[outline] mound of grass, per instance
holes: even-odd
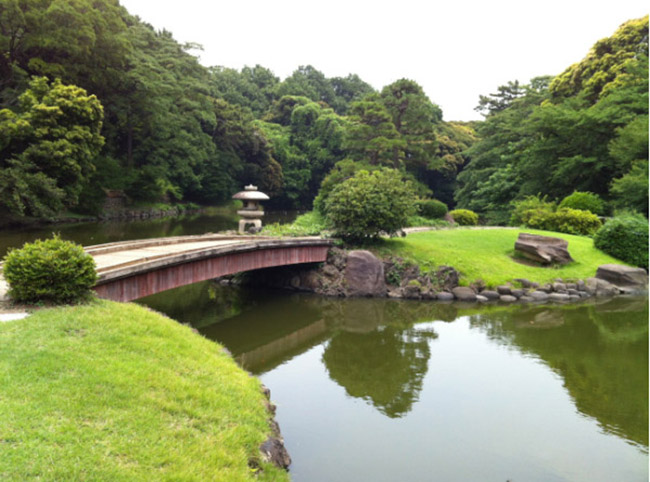
[[[269,429],[259,381],[242,371],[219,345],[194,334],[191,329],[137,305],[101,301],[90,305],[42,310],[23,320],[0,325],[0,480],[91,480],[124,481],[179,480],[288,480],[287,473],[261,461],[262,471],[256,475],[248,465],[249,460],[259,458],[258,446],[268,437]]]
[[[466,285],[481,278],[488,286],[496,286],[520,277],[543,283],[551,281],[556,278],[571,279],[582,279],[594,276],[598,266],[602,264],[622,262],[594,248],[592,238],[527,229],[459,229],[430,231],[410,234],[405,238],[386,240],[383,247],[379,248],[379,254],[398,256],[419,264],[424,267],[432,267],[444,265],[455,267],[461,274],[461,283]],[[575,262],[565,266],[548,268],[525,265],[514,260],[514,244],[520,232],[551,236],[564,239],[569,242],[568,249]]]

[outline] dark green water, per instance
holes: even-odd
[[[369,299],[342,300],[267,291],[254,291],[203,283],[143,299],[144,303],[180,321],[195,325],[204,336],[222,342],[244,367],[259,377],[271,390],[285,442],[293,460],[290,472],[295,481],[648,481],[648,298],[622,298],[565,306],[546,305],[498,307]]]
[[[51,237],[53,233],[59,233],[61,238],[73,241],[85,246],[127,240],[212,233],[238,228],[238,218],[235,212],[226,212],[222,210],[209,210],[205,212],[177,217],[162,218],[138,221],[113,221],[85,223],[59,224],[35,228],[0,229],[0,259],[9,248],[20,247],[26,242],[31,242],[37,239],[45,239]],[[264,223],[281,222],[289,222],[294,219],[297,213],[293,211],[285,212],[267,212],[264,219]]]

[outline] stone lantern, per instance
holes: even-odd
[[[265,214],[259,202],[262,200],[270,200],[269,196],[261,192],[257,191],[257,186],[251,185],[245,186],[245,190],[237,193],[231,197],[234,199],[242,200],[244,204],[243,208],[236,213],[243,218],[239,221],[239,232],[244,233],[247,224],[253,224],[254,228],[258,231],[261,229],[262,225],[261,217]]]

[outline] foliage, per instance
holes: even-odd
[[[105,141],[100,134],[102,125],[103,109],[97,98],[79,87],[62,84],[58,79],[50,84],[44,76],[31,80],[29,87],[19,98],[19,104],[15,112],[8,109],[0,109],[0,203],[14,215],[51,216],[64,207],[74,207],[78,202],[80,192],[94,169],[92,161]]]
[[[411,227],[440,227],[438,228],[446,227],[450,227],[451,225],[449,222],[442,219],[434,219],[426,217],[419,215],[413,215],[409,217],[406,226]]]
[[[417,202],[417,207],[418,213],[422,216],[426,218],[433,219],[438,219],[443,218],[448,211],[447,205],[440,201],[436,199],[422,199]]]
[[[543,229],[571,234],[580,235],[592,235],[603,225],[596,215],[588,211],[568,208],[559,208],[556,212],[551,214],[547,221],[547,226]]]
[[[71,242],[62,240],[56,236],[50,239],[42,241],[38,240],[33,243],[26,243],[22,248],[10,250],[4,258],[3,274],[10,287],[9,293],[12,299],[18,302],[34,303],[39,302],[49,302],[57,304],[68,303],[83,300],[89,296],[97,278],[94,259],[84,252],[81,246]]]
[[[284,224],[274,223],[263,227],[262,234],[272,236],[309,236],[322,235],[327,226],[324,218],[318,211],[314,210],[298,216],[292,224]]]
[[[378,237],[382,232],[391,235],[407,224],[408,217],[415,211],[415,196],[411,183],[403,180],[402,176],[398,171],[386,168],[371,172],[362,169],[352,177],[335,186],[328,197],[326,203],[326,220],[331,224],[337,235],[352,240],[359,240]]]
[[[539,212],[554,212],[557,207],[555,203],[548,201],[546,196],[534,196],[530,195],[522,200],[511,202],[512,212],[510,220],[510,225],[515,226],[526,225],[530,217]]]
[[[529,266],[517,262],[512,258],[514,244],[523,229],[499,228],[487,230],[460,228],[453,229],[435,230],[410,234],[406,237],[385,240],[379,252],[381,256],[397,256],[420,265],[434,261],[436,266],[452,266],[461,273],[461,284],[468,285],[475,280],[482,279],[488,286],[493,287],[509,282],[516,278],[524,278],[541,283],[552,282],[555,278],[572,279],[583,279],[593,276],[598,266],[610,263],[617,263],[616,259],[595,248],[592,239],[585,237],[559,233],[553,235],[568,241],[570,253],[576,262],[556,268],[548,268]],[[548,232],[525,229],[526,233],[548,235]]]
[[[473,226],[478,225],[479,218],[477,214],[470,210],[462,209],[457,209],[449,212],[450,216],[453,218],[456,223],[462,226]]]
[[[594,237],[594,246],[599,249],[608,254],[633,265],[648,269],[648,220],[640,215],[625,214],[609,219],[598,231]]]
[[[243,371],[218,343],[193,333],[189,327],[136,304],[100,301],[88,305],[40,310],[32,314],[27,322],[2,324],[0,354],[7,383],[3,382],[0,403],[3,437],[24,442],[15,445],[12,456],[0,458],[0,472],[5,480],[26,480],[32,478],[47,480],[174,480],[285,481],[289,479],[287,472],[262,459],[259,447],[270,435],[267,412],[259,380]],[[206,447],[213,447],[207,457]]]
[[[596,194],[589,192],[584,192],[574,191],[572,194],[564,198],[559,204],[558,208],[568,208],[581,210],[590,212],[597,215],[605,215],[605,208],[603,200]]]
[[[611,193],[614,197],[613,202],[616,207],[624,209],[629,209],[648,215],[649,170],[647,161],[641,161],[633,166],[629,172],[620,178],[613,180],[611,186]]]

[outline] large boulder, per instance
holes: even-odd
[[[355,250],[348,253],[345,266],[345,280],[347,287],[347,294],[350,296],[366,296],[370,297],[385,296],[387,289],[384,277],[383,263],[370,252],[365,250]]]
[[[596,274],[596,278],[607,281],[625,292],[643,293],[648,289],[648,275],[644,269],[615,264],[606,264],[598,267]]]
[[[520,233],[515,245],[515,250],[527,258],[531,260],[544,265],[557,264],[566,264],[573,261],[568,251],[568,241],[558,238],[528,234],[526,233]]]
[[[461,301],[476,301],[476,294],[471,288],[458,286],[458,287],[452,289],[452,292],[455,298]]]
[[[599,297],[613,296],[619,294],[620,290],[616,286],[605,280],[598,278],[594,277],[590,277],[585,280],[585,288],[587,293]]]

